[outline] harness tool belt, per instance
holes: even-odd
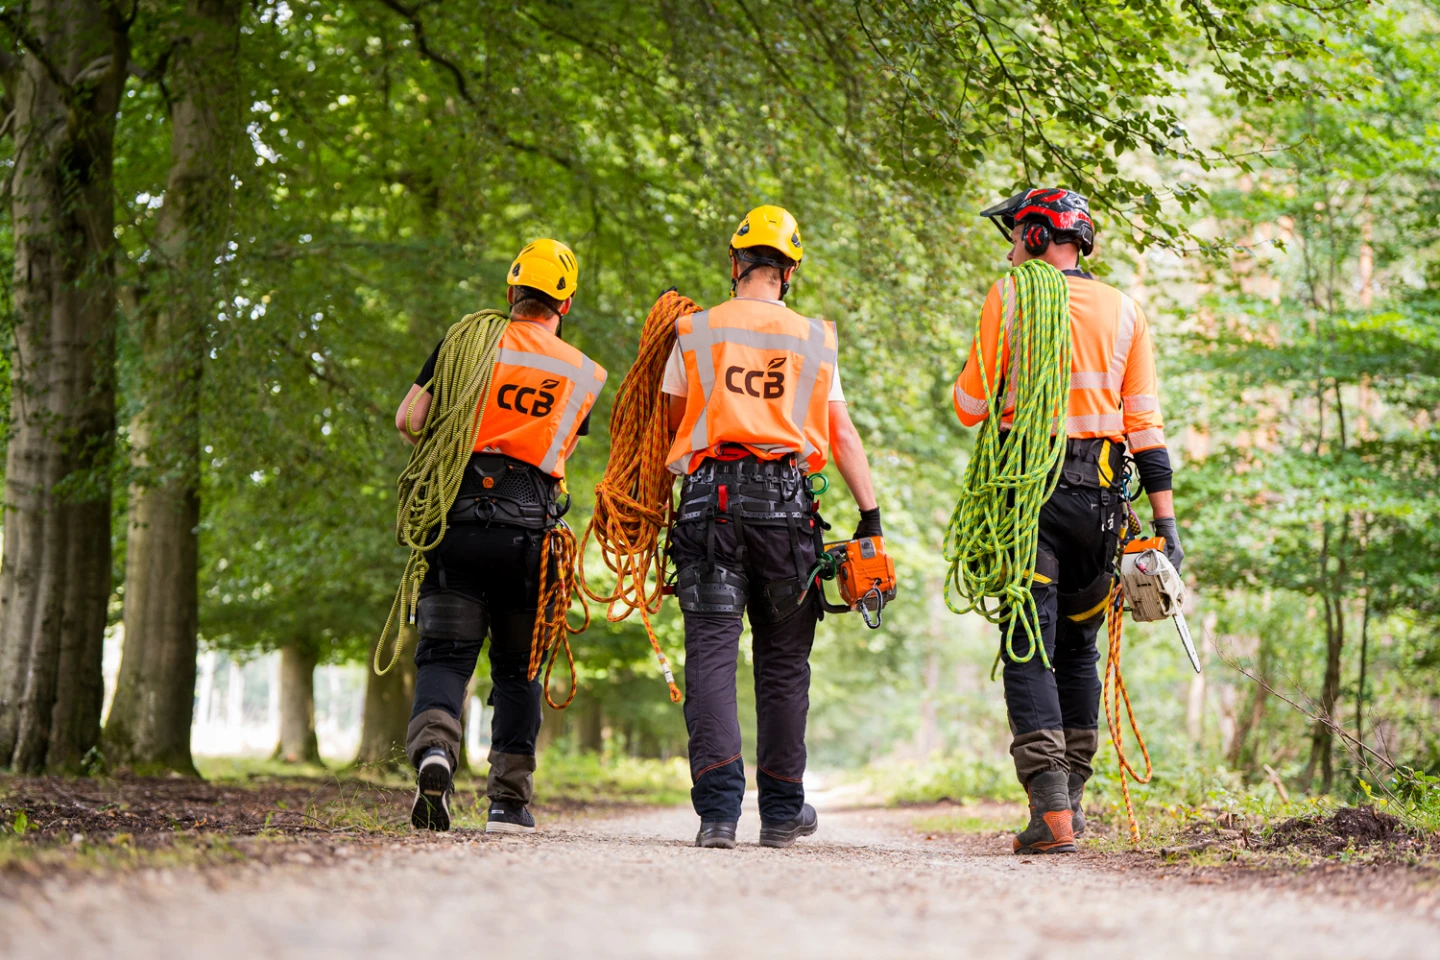
[[[810,566],[802,547],[806,537],[821,551],[823,524],[808,483],[793,454],[778,460],[763,460],[728,446],[720,452],[731,459],[708,458],[686,477],[675,518],[678,524],[706,524],[705,561],[679,570],[676,583],[677,598],[683,611],[738,617],[748,608],[753,622],[776,623],[800,611],[796,601],[804,594]],[[745,554],[744,527],[787,528],[795,567],[795,577],[756,583],[752,592],[745,574],[715,564],[715,527],[721,523],[732,523],[736,527],[739,559]]]
[[[545,530],[555,526],[568,511],[570,504],[569,493],[561,493],[562,484],[535,466],[501,454],[474,454],[470,459],[460,490],[446,518],[449,524],[466,522],[505,526],[528,530]]]

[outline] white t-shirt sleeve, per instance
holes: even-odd
[[[688,380],[686,371],[677,342],[668,358],[664,372],[662,383],[662,391],[667,394],[675,396],[684,397],[688,396]]]
[[[683,397],[688,396],[688,376],[677,342],[667,361],[662,382],[662,391],[669,395]],[[838,365],[833,374],[827,399],[831,402],[846,402],[841,383]]]

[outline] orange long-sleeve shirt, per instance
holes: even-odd
[[[1148,323],[1135,300],[1115,288],[1088,277],[1066,273],[1069,288],[1073,355],[1070,399],[1066,427],[1069,438],[1105,438],[1125,442],[1132,453],[1166,446]],[[975,426],[988,417],[981,356],[993,387],[999,370],[1011,371],[1010,331],[1015,322],[1014,284],[1004,279],[992,286],[983,305],[980,325],[967,362],[954,386],[954,405],[961,424]],[[1008,426],[1013,413],[1015,394],[1009,377],[1001,426]]]

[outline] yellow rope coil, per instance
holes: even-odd
[[[944,539],[943,553],[950,566],[945,589],[946,605],[955,613],[977,612],[992,622],[1004,624],[1004,650],[1013,663],[1025,663],[1038,653],[1047,668],[1051,665],[1039,636],[1037,613],[1030,589],[1037,551],[1040,509],[1055,489],[1067,440],[1065,425],[1069,401],[1072,358],[1068,283],[1061,272],[1042,260],[1029,260],[1012,269],[1001,283],[1005,327],[996,343],[996,365],[1008,341],[1012,360],[1009,371],[1001,371],[993,380],[982,355],[981,372],[989,414],[981,426]],[[1017,623],[1022,626],[1030,643],[1023,657],[1013,647]],[[1012,424],[1002,433],[1001,418],[1013,397]],[[958,605],[951,600],[952,591],[965,602]]]
[[[665,559],[660,547],[660,534],[670,521],[674,476],[666,467],[665,457],[673,439],[669,426],[668,396],[662,392],[665,365],[676,342],[676,322],[681,316],[698,311],[699,305],[673,291],[664,292],[651,310],[642,329],[638,356],[619,387],[610,422],[611,451],[604,476],[597,486],[595,510],[580,543],[580,586],[591,599],[607,605],[607,620],[619,623],[638,610],[674,703],[683,699],[649,618],[658,611],[663,597]],[[607,593],[592,588],[583,567],[586,544],[593,535],[606,567],[617,577],[613,590]]]
[[[458,493],[483,417],[500,340],[511,321],[505,313],[484,309],[463,318],[449,329],[439,348],[433,379],[425,388],[434,398],[406,467],[397,480],[398,505],[396,527],[396,542],[411,550],[399,588],[376,647],[373,667],[378,676],[388,673],[398,661],[401,652],[400,633],[404,624],[414,624],[420,586],[429,568],[425,554],[440,543],[447,529],[446,516]],[[396,627],[396,637],[389,663],[381,668],[382,655],[392,626]],[[408,425],[414,402],[405,414]]]

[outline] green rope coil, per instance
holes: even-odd
[[[1038,653],[1047,669],[1051,667],[1038,633],[1037,611],[1030,590],[1037,552],[1040,509],[1055,489],[1066,444],[1072,358],[1068,284],[1062,272],[1042,260],[1031,259],[1012,269],[1001,285],[1004,318],[1009,319],[997,345],[997,358],[1009,340],[1012,366],[992,383],[989,370],[980,364],[989,414],[982,424],[944,540],[944,557],[950,564],[945,593],[946,604],[954,613],[978,612],[989,621],[1005,625],[1004,648],[1012,662],[1025,663]],[[1023,656],[1015,654],[1014,643],[1016,623],[1022,623],[1031,644]],[[1002,434],[1000,422],[1009,391],[1014,393],[1013,425]],[[951,601],[952,589],[964,602],[962,607]]]
[[[428,570],[427,552],[439,544],[446,532],[447,514],[458,493],[484,414],[484,403],[488,397],[500,341],[510,322],[506,313],[486,309],[466,316],[450,328],[439,348],[433,378],[426,388],[434,399],[407,465],[397,480],[398,499],[396,540],[411,551],[402,579],[375,651],[374,670],[384,676],[398,661],[401,652],[400,629],[414,621],[420,586]],[[397,628],[394,649],[388,664],[382,669],[380,660],[393,624]],[[414,406],[406,410],[407,425]]]

